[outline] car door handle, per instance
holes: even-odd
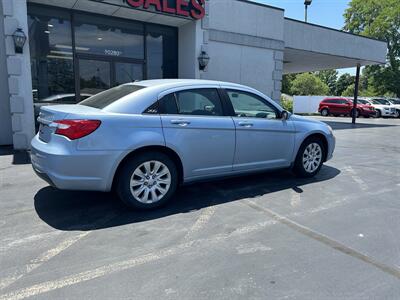
[[[254,124],[250,122],[249,122],[241,121],[243,122],[239,122],[238,125],[242,127],[246,127],[248,128],[253,127]]]
[[[182,119],[178,119],[180,120],[173,120],[169,121],[171,122],[171,124],[183,126],[186,126],[190,124],[190,121]]]

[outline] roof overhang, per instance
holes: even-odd
[[[284,35],[285,48],[284,51],[284,74],[331,69],[354,67],[358,64],[365,66],[365,65],[382,64],[386,63],[387,47],[386,42],[373,39],[321,26],[285,18]]]
[[[190,18],[181,17],[177,15],[169,15],[155,11],[135,9],[129,6],[122,0],[28,0],[29,3],[34,3],[47,5],[88,12],[127,19],[145,22],[160,24],[177,27],[192,22]]]

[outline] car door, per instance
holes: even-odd
[[[236,129],[236,148],[233,166],[233,171],[241,171],[287,167],[291,165],[293,157],[295,136],[295,130],[293,122],[290,119],[286,120],[282,120],[278,108],[266,99],[249,91],[245,91],[232,89],[226,89],[226,95],[233,109],[233,119]]]
[[[184,172],[185,180],[195,179],[199,177],[208,177],[224,173],[231,172],[235,145],[235,126],[230,116],[226,115],[217,85],[212,87],[194,88],[189,88],[165,92],[160,97],[159,106],[166,145],[176,151],[182,160]]]
[[[331,114],[338,114],[342,113],[340,111],[340,107],[339,100],[337,99],[330,99],[329,102],[329,110]]]
[[[338,112],[341,114],[349,114],[350,112],[351,107],[350,102],[344,99],[338,99]]]

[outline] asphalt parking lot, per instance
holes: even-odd
[[[336,130],[337,146],[334,158],[326,164],[315,179],[297,179],[288,171],[260,174],[209,183],[201,183],[181,188],[178,195],[168,207],[152,212],[129,212],[111,194],[57,191],[35,176],[24,155],[5,149],[0,149],[0,299],[22,299],[30,297],[38,299],[298,299],[398,299],[400,294],[400,119],[361,119],[356,127],[351,127],[349,118],[322,118]]]

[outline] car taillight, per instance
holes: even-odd
[[[52,122],[58,126],[54,134],[62,135],[72,140],[78,139],[88,135],[95,131],[100,125],[102,121],[96,120],[57,120]]]

